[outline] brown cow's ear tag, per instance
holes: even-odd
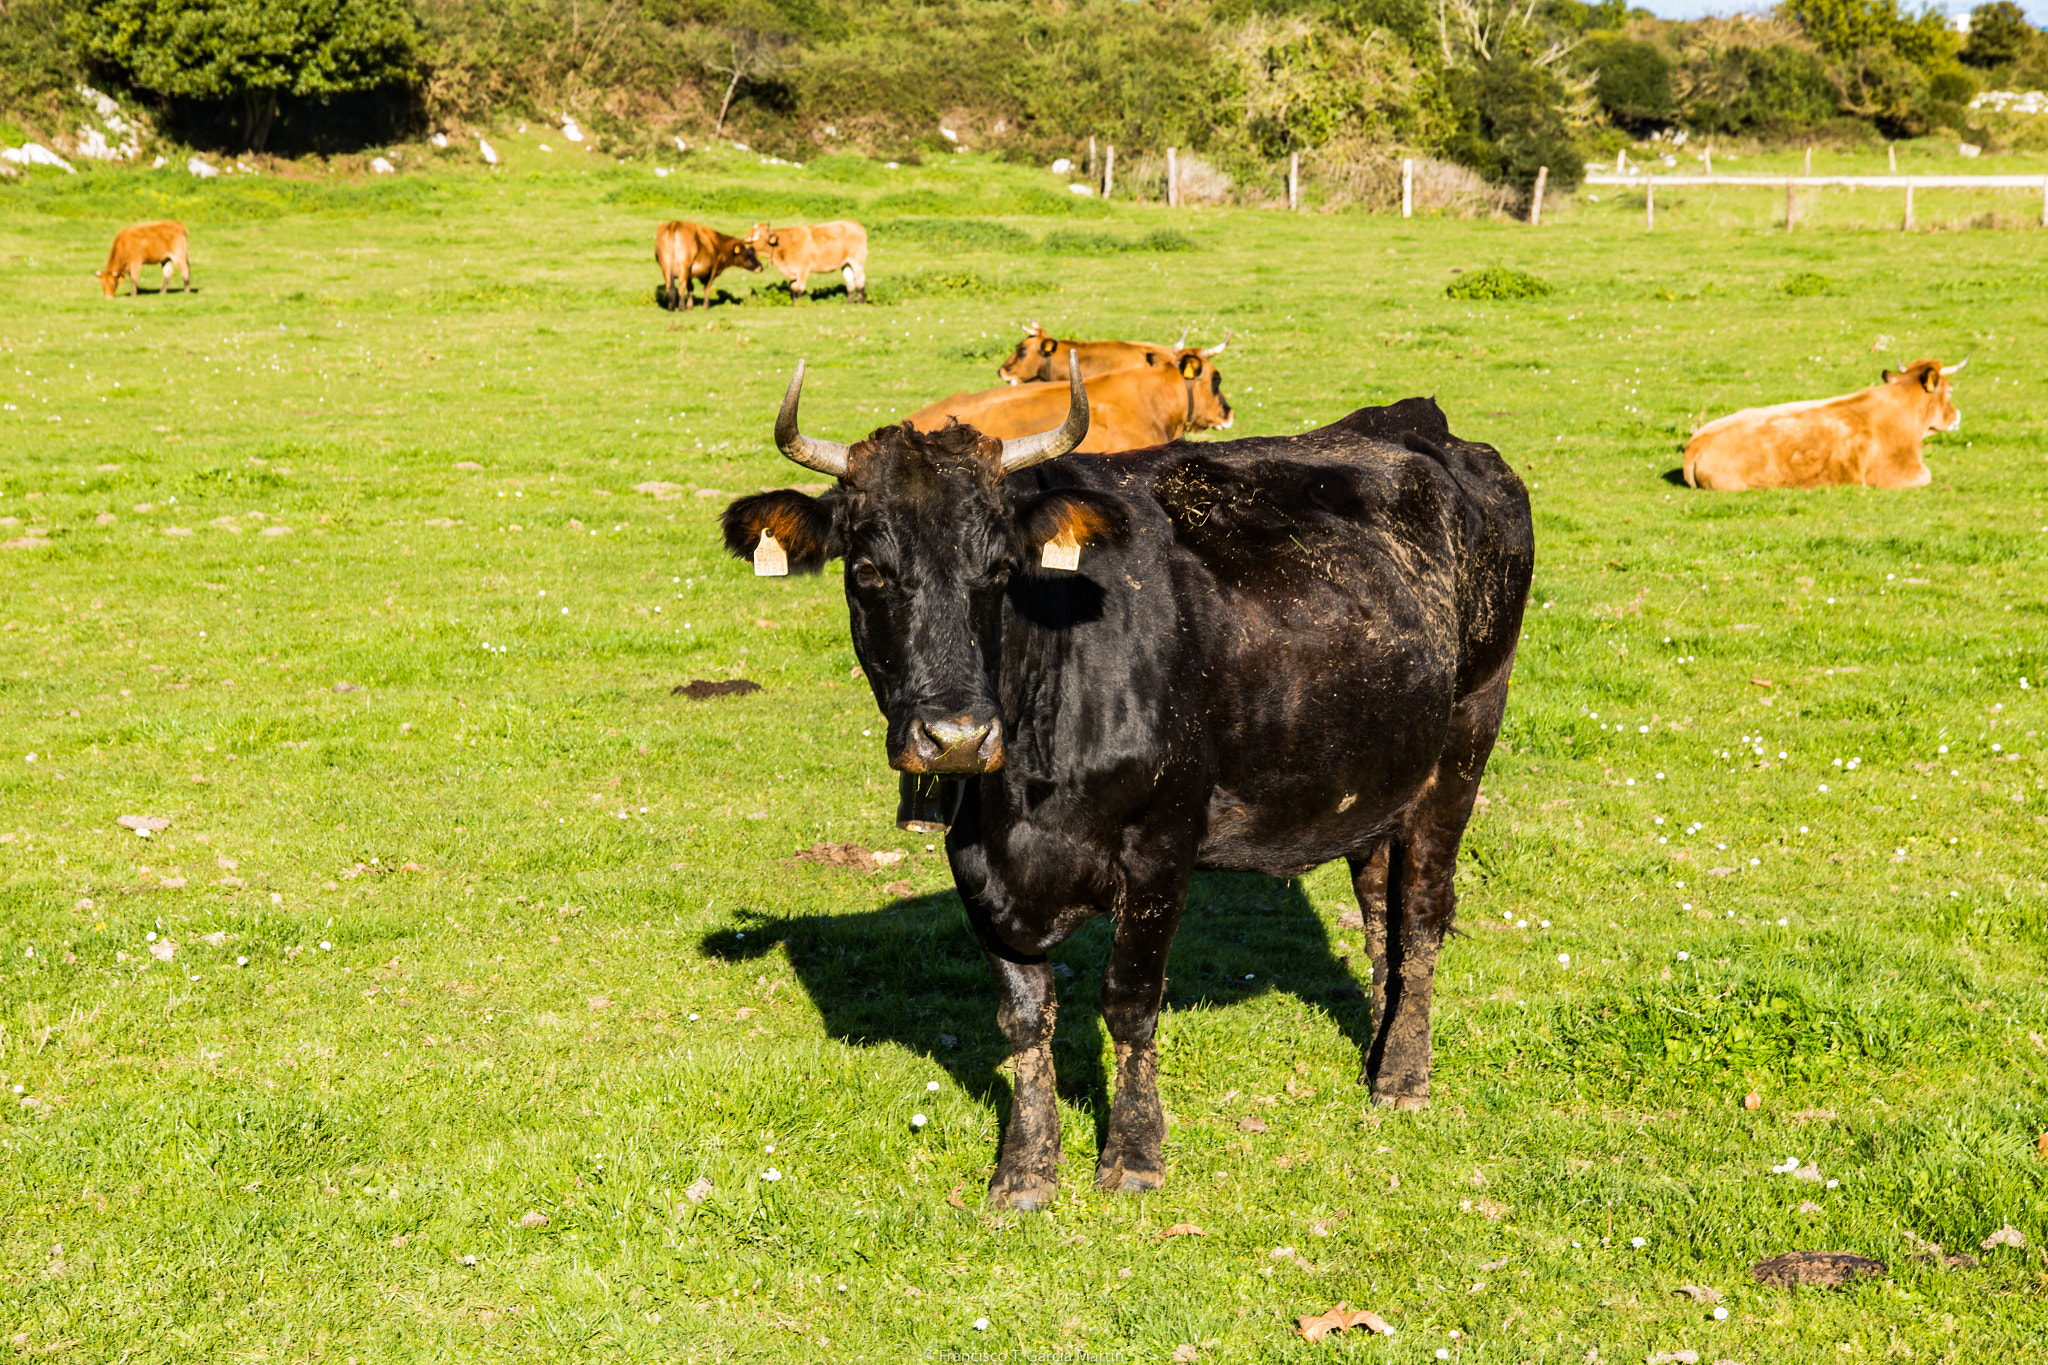
[[[787,553],[771,534],[764,531],[761,535],[753,556],[755,576],[787,576],[789,571]]]
[[[1041,563],[1044,568],[1077,571],[1080,557],[1080,545],[1071,530],[1062,530],[1059,536],[1043,543],[1041,549]]]

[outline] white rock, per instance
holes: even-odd
[[[168,164],[167,159],[160,155],[153,160],[152,169],[162,169]]]
[[[1051,169],[1053,173],[1062,174],[1071,171],[1073,162],[1066,158],[1058,158],[1052,164]]]
[[[75,168],[48,148],[34,142],[29,142],[18,148],[0,149],[0,159],[22,165],[42,165],[61,169],[69,173],[75,173]]]
[[[389,174],[395,172],[395,166],[387,159],[381,156],[373,159],[371,166],[373,172],[379,174]]]
[[[480,154],[488,165],[497,165],[499,161],[498,154],[489,142],[479,136],[478,143]]]
[[[436,132],[430,139],[431,143],[438,148],[446,148],[449,144],[449,140],[445,134]]]
[[[1963,142],[1959,147],[1959,154],[1965,158],[1977,158],[1981,153],[1981,147]]]
[[[565,138],[572,143],[580,143],[584,141],[584,135],[578,126],[573,120],[565,119],[562,126],[562,131]]]
[[[942,137],[950,143],[957,143],[959,140],[957,133],[941,125],[939,131]]]
[[[220,174],[218,169],[208,164],[199,157],[195,156],[188,159],[186,166],[188,173],[200,178],[213,178]]]
[[[1094,189],[1089,185],[1077,183],[1068,184],[1069,193],[1085,197],[1093,197]]]

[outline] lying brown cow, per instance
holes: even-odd
[[[1202,351],[1189,350],[1174,364],[1162,360],[1084,378],[1091,416],[1087,437],[1077,449],[1090,453],[1114,453],[1158,446],[1199,430],[1231,427],[1235,417],[1221,390],[1220,373]],[[957,394],[912,414],[907,420],[916,431],[935,432],[953,417],[989,436],[1005,439],[1050,429],[1065,415],[1070,400],[1068,383],[1031,382],[981,392]],[[1164,348],[1150,348],[1163,357]]]
[[[1683,473],[1688,485],[1731,492],[1753,488],[1808,488],[1833,485],[1862,485],[1887,488],[1919,487],[1932,481],[1922,458],[1922,439],[1928,432],[1957,430],[1962,417],[1952,402],[1949,379],[1966,361],[1945,369],[1937,359],[1922,359],[1900,372],[1883,371],[1883,383],[1852,394],[1743,410],[1701,426],[1685,450]]]
[[[749,242],[694,223],[673,220],[658,227],[655,258],[662,274],[662,289],[666,291],[666,305],[687,311],[691,305],[689,286],[693,279],[702,283],[704,307],[710,305],[712,281],[726,269],[735,267],[758,273],[762,266]]]
[[[181,223],[165,220],[134,225],[120,231],[113,242],[106,266],[97,275],[106,298],[116,297],[119,282],[125,276],[130,280],[132,293],[140,296],[140,271],[143,266],[161,264],[163,268],[163,286],[160,292],[167,293],[173,267],[180,273],[183,291],[190,291],[190,273],[187,232]]]
[[[840,269],[850,298],[865,303],[865,271],[867,256],[867,233],[861,225],[850,220],[841,220],[810,227],[798,226],[771,228],[765,224],[757,224],[746,241],[765,256],[789,280],[793,296],[805,295],[809,275]]]
[[[1027,382],[1050,382],[1066,374],[1066,355],[1071,351],[1079,354],[1085,375],[1090,376],[1157,361],[1171,364],[1182,347],[1165,347],[1111,340],[1085,342],[1054,337],[1036,324],[1025,328],[1025,337],[999,369],[999,376],[1012,384]],[[1224,346],[1220,345],[1206,354],[1220,353]]]

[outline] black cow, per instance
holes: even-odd
[[[1348,859],[1372,950],[1375,1028],[1362,1075],[1379,1103],[1420,1109],[1429,1094],[1431,989],[1439,947],[1454,915],[1453,865],[1502,716],[1534,558],[1526,488],[1492,448],[1456,439],[1430,399],[1366,409],[1309,434],[1062,458],[1086,434],[1087,398],[1075,372],[1068,421],[1057,432],[999,443],[959,424],[928,434],[886,426],[850,448],[798,433],[799,365],[777,423],[778,447],[796,462],[839,478],[820,498],[784,490],[737,499],[723,515],[728,549],[748,557],[768,530],[800,572],[842,557],[854,647],[886,720],[890,765],[908,774],[970,774],[947,836],[947,852],[968,917],[997,978],[999,1022],[1014,1051],[1016,1093],[989,1199],[1018,1208],[1038,1208],[1054,1197],[1059,1149],[1052,1047],[1057,999],[1046,952],[1098,914],[1117,922],[1101,1005],[1116,1052],[1116,1091],[1095,1181],[1104,1190],[1154,1189],[1164,1182],[1155,1032],[1167,960],[1194,868],[1299,874],[1335,857]],[[1046,542],[1079,543],[1078,571],[1043,567]]]

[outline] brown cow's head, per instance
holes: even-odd
[[[753,272],[761,272],[762,264],[752,240],[727,238],[720,243],[721,251],[720,268],[736,267]]]
[[[934,433],[919,433],[906,424],[881,428],[851,447],[805,437],[798,430],[797,407],[804,368],[800,363],[776,424],[777,445],[789,459],[837,478],[838,485],[816,499],[790,489],[737,499],[723,513],[725,543],[736,557],[752,557],[765,532],[774,536],[797,571],[815,572],[827,558],[842,557],[853,647],[887,722],[886,745],[890,766],[907,773],[960,775],[994,771],[1005,762],[1003,722],[996,696],[1005,602],[1014,572],[1022,581],[1053,572],[1039,567],[1039,550],[1048,540],[1115,541],[1123,535],[1128,515],[1117,497],[1084,489],[1027,492],[1005,476],[1069,452],[1087,435],[1088,401],[1077,373],[1070,374],[1070,410],[1056,431],[1002,442],[954,421]]]
[[[1182,379],[1187,382],[1190,401],[1189,430],[1228,429],[1234,422],[1234,413],[1222,392],[1220,372],[1213,363],[1213,357],[1223,351],[1228,340],[1211,349],[1185,348],[1177,352],[1175,361]]]
[[[1052,376],[1054,359],[1064,344],[1035,323],[1026,327],[1024,336],[1011,355],[999,368],[999,375],[1013,386],[1021,382],[1049,380]]]
[[[1915,404],[1922,415],[1922,430],[1927,431],[1952,431],[1961,427],[1961,413],[1952,400],[1951,377],[1967,364],[1967,360],[1945,368],[1937,358],[1917,360],[1900,372],[1883,371],[1883,379],[1888,389]]]
[[[116,296],[117,287],[122,275],[121,271],[110,268],[95,272],[95,276],[102,285],[104,297],[111,299]]]

